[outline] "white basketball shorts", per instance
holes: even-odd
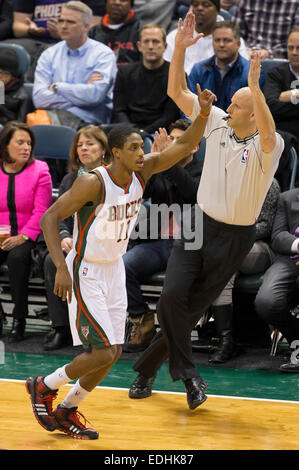
[[[87,262],[83,259],[77,256],[73,250],[68,255],[66,259],[67,265],[73,281],[72,301],[69,305],[69,317],[74,346],[83,344],[87,349],[90,345],[96,348],[108,347],[117,344],[122,344],[124,341],[126,317],[127,305],[127,298],[125,278],[125,270],[122,258],[111,264],[99,264]]]

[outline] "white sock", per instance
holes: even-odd
[[[44,378],[44,382],[46,386],[53,390],[55,390],[71,381],[71,380],[67,375],[65,371],[66,364],[62,367],[57,369],[56,371],[49,375]]]
[[[78,407],[79,405],[86,397],[90,392],[86,390],[80,386],[79,379],[76,383],[65,398],[61,405],[62,407],[67,408]]]

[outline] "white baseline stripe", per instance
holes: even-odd
[[[218,395],[206,394],[208,397],[221,398],[241,400],[258,401],[273,402],[282,403],[299,404],[299,401],[285,400],[274,399],[262,398],[242,397],[234,396]],[[164,391],[160,390],[153,390],[153,393],[167,394],[180,395],[185,395],[185,393],[183,392]],[[118,390],[123,391],[128,391],[128,388],[113,387],[101,386],[96,386],[97,389]],[[11,379],[0,378],[0,381],[9,382],[25,383],[25,380]],[[65,385],[71,387],[75,384],[69,384]]]

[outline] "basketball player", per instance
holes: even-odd
[[[58,430],[79,439],[98,439],[98,434],[95,430],[88,428],[80,421],[77,407],[103,379],[120,356],[124,335],[126,317],[127,299],[125,287],[125,273],[122,257],[126,250],[129,237],[140,209],[144,187],[151,175],[169,168],[193,150],[202,137],[206,122],[205,114],[209,113],[214,96],[210,91],[199,91],[198,97],[201,101],[201,114],[183,136],[168,147],[166,131],[162,129],[157,133],[155,144],[158,149],[163,144],[166,148],[159,153],[144,155],[142,138],[138,131],[127,125],[119,125],[109,133],[109,143],[113,156],[112,163],[107,167],[100,167],[87,174],[78,177],[69,191],[65,193],[51,206],[42,219],[41,225],[51,257],[57,269],[54,291],[63,300],[68,299],[70,322],[74,345],[83,344],[87,351],[77,356],[71,363],[67,364],[45,377],[28,378],[26,382],[27,391],[30,395],[33,412],[39,424],[49,431]],[[58,230],[58,222],[75,213],[73,248],[65,260],[61,247]],[[76,379],[78,379],[62,403],[52,412],[52,404],[60,387]]]
[[[233,96],[227,113],[213,105],[205,127],[206,147],[205,159],[197,197],[198,204],[203,210],[203,242],[200,249],[185,250],[186,240],[176,240],[167,266],[165,281],[158,305],[157,314],[161,331],[153,338],[152,342],[135,363],[134,368],[139,374],[131,386],[129,394],[130,398],[145,398],[150,396],[157,372],[164,360],[169,356],[169,368],[173,381],[182,380],[186,390],[187,402],[190,409],[194,409],[206,401],[205,391],[208,385],[201,377],[194,363],[192,354],[191,333],[201,316],[219,295],[238,268],[255,241],[255,223],[277,168],[284,144],[280,135],[275,132],[275,124],[259,85],[260,73],[260,57],[255,53],[251,59],[248,80],[249,87],[239,89]],[[168,87],[168,94],[192,121],[202,110],[196,96],[187,88],[184,69],[185,49],[199,40],[200,35],[194,38],[194,16],[190,11],[186,16],[183,27],[180,20],[176,40],[176,44],[170,67]]]

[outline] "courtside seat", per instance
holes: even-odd
[[[263,280],[264,273],[250,275],[238,274],[235,280],[234,289],[238,291],[238,292],[256,294],[261,286]],[[159,272],[150,277],[146,279],[142,282],[142,290],[145,295],[152,295],[157,292],[161,292],[162,290],[165,278],[165,272]]]
[[[148,302],[154,304],[154,308],[156,307],[155,306],[158,301],[161,294],[164,282],[165,276],[165,272],[158,272],[160,273],[156,273],[152,276],[144,280],[141,284],[141,289],[143,294],[147,301]]]
[[[19,76],[23,76],[25,74],[29,67],[31,63],[31,59],[29,54],[23,46],[16,44],[4,42],[0,43],[0,47],[3,48],[13,49],[16,53],[18,58],[18,74]]]
[[[265,74],[266,77],[267,75],[267,73],[270,69],[288,61],[287,59],[279,58],[275,58],[271,59],[265,59],[261,60],[261,66]]]
[[[165,278],[165,272],[158,272],[160,273],[156,273],[145,281],[144,282],[149,284],[152,286],[159,286],[163,285]]]
[[[69,158],[69,154],[74,137],[76,133],[75,129],[67,126],[59,125],[33,125],[31,128],[35,136],[36,141],[35,143],[34,154],[36,158],[47,162],[52,177],[53,185],[53,201],[57,200],[59,188],[60,182],[66,171]]]

